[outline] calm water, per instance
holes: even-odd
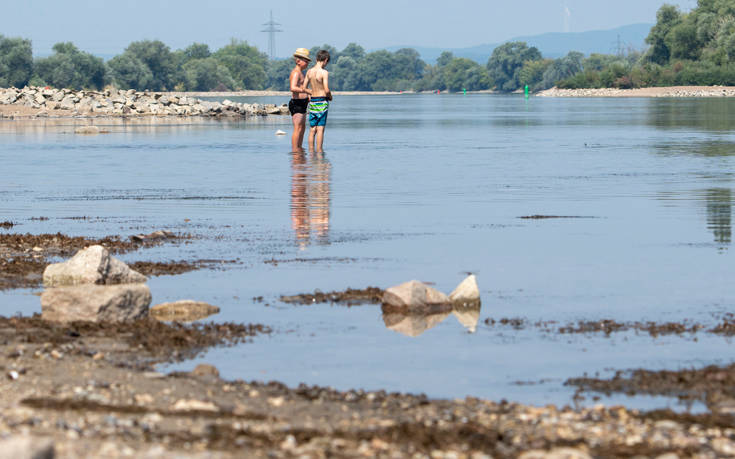
[[[277,331],[245,345],[214,350],[171,369],[189,369],[203,361],[217,365],[224,377],[397,391],[423,392],[433,397],[476,396],[533,403],[570,403],[573,391],[563,385],[565,378],[637,367],[672,369],[733,361],[730,340],[699,333],[697,342],[687,337],[654,338],[633,333],[571,336],[485,325],[485,319],[510,317],[559,322],[602,319],[667,321],[688,319],[713,325],[722,314],[735,310],[735,265],[731,245],[735,141],[735,101],[679,99],[549,99],[480,95],[408,95],[400,96],[343,96],[332,104],[323,158],[289,154],[290,137],[274,135],[277,128],[291,132],[288,117],[233,123],[151,123],[111,124],[111,134],[87,137],[72,134],[75,120],[42,126],[0,121],[0,219],[19,223],[12,231],[98,236],[170,229],[198,236],[191,243],[144,250],[121,257],[126,261],[218,259],[237,261],[222,268],[149,280],[155,303],[193,297],[222,307],[215,320],[267,323]],[[441,291],[450,292],[470,272],[478,274],[483,309],[427,318],[383,317],[379,307],[293,306],[278,302],[279,295],[378,286],[383,288],[413,279],[434,283]],[[0,293],[0,315],[40,312],[39,298],[26,290]],[[605,399],[641,407],[676,405],[666,399]],[[583,217],[541,220],[519,219],[534,214]]]

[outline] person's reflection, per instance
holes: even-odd
[[[307,158],[305,153],[293,152],[292,158],[291,207],[291,220],[297,243],[302,250],[310,244],[312,230],[316,233],[317,242],[323,244],[329,244],[330,210],[330,164],[323,154],[313,154]]]
[[[393,308],[383,306],[382,310],[383,314],[382,317],[386,328],[411,337],[417,337],[442,322],[451,314],[455,316],[462,326],[466,328],[470,333],[474,333],[480,318],[481,305],[480,301],[470,303],[438,306],[425,313],[412,313],[394,310]]]
[[[707,223],[707,228],[713,231],[715,242],[719,244],[722,250],[731,243],[732,190],[728,188],[715,188],[707,190],[706,195]]]

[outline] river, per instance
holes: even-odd
[[[607,376],[626,368],[675,369],[730,362],[731,341],[711,334],[654,337],[635,331],[611,334],[558,334],[554,329],[577,320],[688,321],[713,325],[735,307],[735,265],[731,248],[733,188],[735,99],[552,99],[479,94],[338,96],[331,105],[323,156],[290,154],[290,137],[274,135],[279,128],[290,133],[290,120],[283,116],[237,122],[109,122],[109,134],[90,136],[73,135],[74,120],[35,122],[0,121],[1,219],[18,224],[4,231],[95,236],[128,235],[166,229],[195,236],[185,244],[151,248],[121,256],[124,261],[223,260],[221,267],[149,279],[154,303],[190,298],[222,307],[214,321],[261,322],[274,328],[274,334],[235,347],[221,348],[168,369],[189,369],[201,362],[215,364],[225,378],[263,380],[418,393],[441,398],[472,396],[537,404],[572,404],[573,389],[562,385],[567,378],[585,374]],[[416,278],[449,293],[469,272],[477,275],[483,308],[428,318],[383,317],[379,306],[291,305],[278,301],[281,295],[377,286],[383,288]],[[41,304],[32,290],[0,292],[0,315],[39,313]],[[643,407],[678,406],[674,400],[616,397],[601,400]],[[526,325],[516,328],[485,321],[519,317]],[[286,102],[265,97],[258,102]],[[532,219],[527,216],[564,217]]]

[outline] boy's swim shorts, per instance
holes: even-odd
[[[309,111],[309,122],[311,127],[322,126],[326,126],[329,103],[325,97],[312,97],[308,105]]]

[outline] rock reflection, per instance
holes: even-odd
[[[461,304],[437,306],[432,307],[428,312],[421,314],[398,311],[392,308],[383,306],[382,310],[383,314],[382,318],[387,328],[407,336],[416,337],[422,334],[445,320],[449,315],[454,315],[462,326],[466,328],[470,333],[474,333],[480,318],[481,304],[478,300],[477,302]]]
[[[714,188],[706,190],[705,199],[706,197],[707,225],[708,229],[713,231],[715,242],[719,244],[721,249],[725,249],[731,242],[732,189],[726,188]]]
[[[316,242],[320,244],[329,244],[330,208],[330,179],[331,165],[324,156],[319,154],[308,156],[303,153],[292,153],[291,209],[291,220],[297,243],[302,250],[312,243],[312,236],[315,236]]]

